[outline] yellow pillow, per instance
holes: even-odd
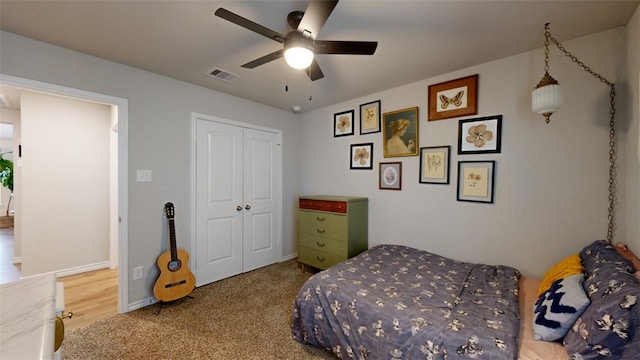
[[[546,272],[538,288],[538,296],[539,296],[549,289],[554,282],[569,276],[583,273],[584,269],[581,263],[580,255],[577,253],[564,259],[555,265]]]

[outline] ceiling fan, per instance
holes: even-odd
[[[305,11],[294,11],[288,14],[287,21],[293,30],[286,35],[281,34],[236,14],[223,8],[219,8],[215,11],[215,15],[278,42],[283,44],[283,48],[242,65],[242,67],[251,69],[277,59],[284,57],[289,66],[299,69],[305,69],[312,81],[320,79],[324,77],[314,55],[325,54],[373,55],[377,47],[377,42],[367,41],[338,41],[316,40],[317,35],[337,4],[338,0],[331,1],[317,0],[312,0]]]

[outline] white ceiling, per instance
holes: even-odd
[[[157,73],[290,111],[294,105],[302,106],[303,112],[541,47],[544,40],[544,24],[550,21],[552,34],[561,42],[627,24],[640,1],[494,1],[344,0],[339,3],[316,38],[320,40],[349,40],[378,41],[377,51],[374,56],[320,55],[316,58],[326,77],[311,83],[304,72],[291,69],[280,59],[254,69],[243,69],[240,65],[281,48],[281,44],[214,16],[214,10],[222,7],[285,35],[288,31],[286,16],[290,11],[306,9],[308,1],[177,1],[24,1],[2,0],[0,4],[0,29]],[[216,67],[240,76],[229,84],[207,76]],[[543,76],[543,63],[539,70]]]

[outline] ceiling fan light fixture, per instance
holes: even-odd
[[[310,49],[302,47],[293,47],[285,50],[284,54],[285,60],[289,66],[295,69],[305,69],[309,67],[313,61],[314,57],[313,53]]]
[[[314,57],[312,41],[297,31],[293,31],[287,35],[284,45],[285,50],[284,53],[284,57],[287,64],[294,69],[305,69],[309,67],[313,61]]]

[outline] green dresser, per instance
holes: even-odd
[[[357,197],[323,196],[308,196],[299,198],[299,216],[298,221],[299,237],[298,260],[303,270],[305,265],[320,269],[325,269],[360,253],[368,248],[368,199]]]

